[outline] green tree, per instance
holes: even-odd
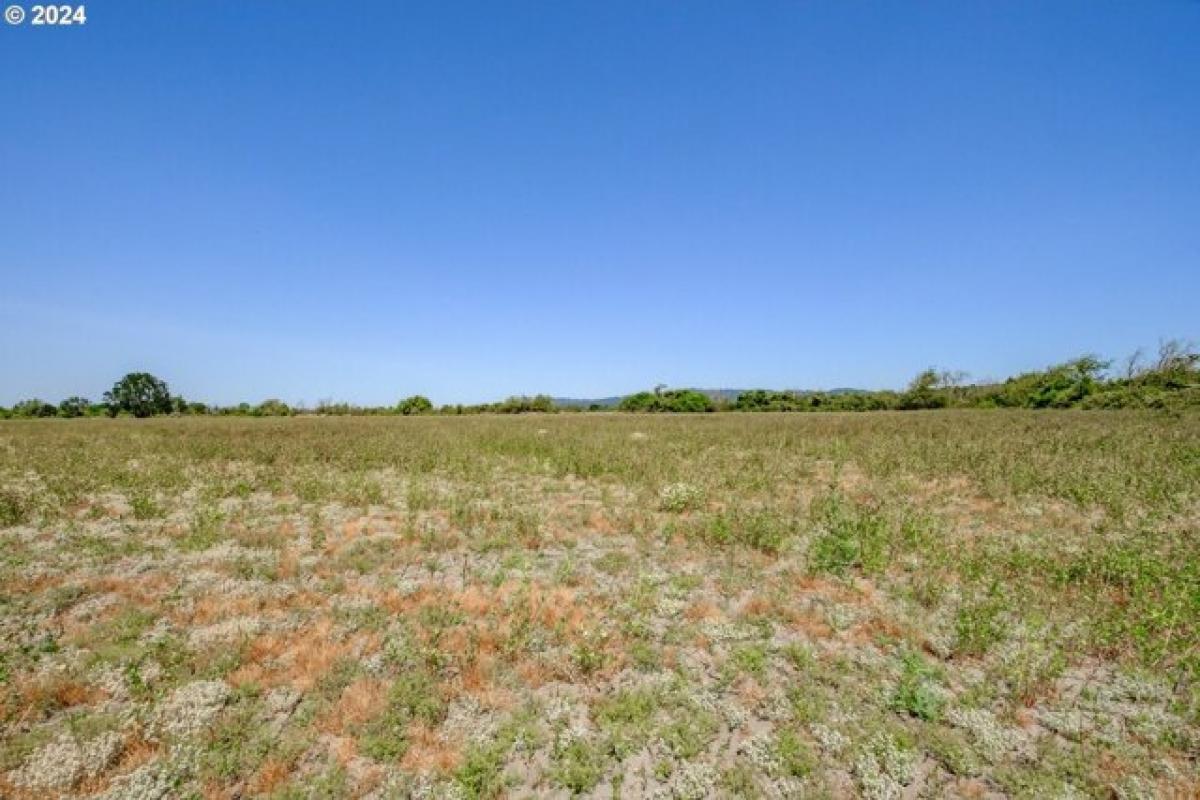
[[[172,412],[172,400],[167,384],[149,373],[129,373],[118,381],[104,396],[105,402],[109,405],[110,414],[114,416],[122,411],[139,418]]]
[[[1008,379],[994,390],[983,397],[985,403],[1005,407],[1046,408],[1068,408],[1076,405],[1089,396],[1097,392],[1103,385],[1102,373],[1110,363],[1094,356],[1085,355],[1071,361],[1052,366],[1042,371],[1025,373]]]
[[[549,395],[540,394],[532,397],[526,396],[514,396],[507,399],[486,409],[500,413],[527,413],[534,412],[547,413],[555,411],[553,400]]]
[[[255,416],[289,416],[293,413],[291,407],[283,401],[278,399],[273,398],[265,400],[254,409],[252,413]]]
[[[417,415],[431,413],[433,410],[433,404],[428,398],[421,395],[413,395],[402,400],[396,405],[396,410],[399,414],[406,415]]]
[[[651,392],[643,391],[628,396],[622,399],[618,407],[620,411],[651,411],[655,410],[657,395]]]
[[[58,416],[66,418],[73,418],[82,417],[88,415],[91,407],[91,403],[88,399],[80,397],[70,397],[60,402],[57,410]]]
[[[618,406],[619,410],[641,412],[706,412],[715,410],[715,406],[711,398],[699,391],[691,389],[664,390],[660,384],[653,392],[641,392],[625,397]]]
[[[52,417],[56,415],[57,411],[56,407],[39,399],[34,398],[19,402],[12,407],[11,414],[14,417],[25,418],[41,418]]]
[[[944,392],[939,391],[942,387],[942,376],[932,367],[921,372],[911,381],[907,390],[901,397],[899,407],[905,410],[928,409],[945,407],[948,401]]]
[[[710,412],[715,410],[715,405],[710,397],[698,391],[689,389],[667,391],[663,396],[668,398],[668,411],[689,413],[702,412]]]

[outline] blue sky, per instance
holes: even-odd
[[[384,403],[420,391],[440,403],[491,400],[519,392],[598,397],[665,383],[669,386],[897,387],[928,364],[996,377],[1091,351],[1118,357],[1167,335],[1200,339],[1200,2],[563,2],[455,3],[170,0],[166,2],[95,1],[81,29],[0,26],[0,147],[0,401],[100,394],[126,370],[149,369],[187,397],[223,403],[266,398]]]

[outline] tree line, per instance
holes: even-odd
[[[1174,340],[1162,343],[1155,358],[1147,360],[1140,350],[1114,370],[1114,362],[1087,355],[1043,369],[1020,374],[999,382],[969,383],[965,373],[927,369],[918,374],[903,391],[788,392],[757,390],[741,393],[729,408],[741,411],[856,411],[955,408],[1099,409],[1104,408],[1177,408],[1200,405],[1200,354],[1190,345]]]
[[[20,401],[10,408],[0,407],[0,419],[20,418],[147,417],[170,415],[181,416],[224,416],[279,417],[308,414],[325,415],[401,415],[552,412],[558,410],[549,395],[515,396],[496,403],[469,405],[444,405],[438,408],[424,395],[412,395],[401,400],[393,406],[363,406],[328,400],[320,401],[315,407],[293,406],[275,397],[253,405],[245,402],[230,406],[213,405],[188,400],[171,392],[165,381],[149,373],[139,372],[125,375],[97,402],[78,396],[66,398],[56,405],[37,398]]]
[[[1146,359],[1140,350],[1115,367],[1113,362],[1089,355],[996,382],[970,383],[964,373],[929,368],[916,376],[904,390],[795,391],[759,389],[742,391],[734,398],[715,398],[697,389],[668,389],[663,386],[624,397],[615,409],[628,412],[695,413],[725,411],[759,412],[772,411],[792,412],[910,410],[949,408],[1016,408],[1051,409],[1150,408],[1165,409],[1200,406],[1200,353],[1191,345],[1175,340],[1162,343],[1154,357]],[[278,399],[227,406],[207,405],[172,394],[166,382],[146,372],[125,374],[97,403],[78,396],[64,399],[56,405],[39,399],[24,400],[9,408],[0,407],[0,418],[150,417],[164,415],[215,415],[277,417],[304,414],[331,415],[398,415],[573,412],[613,410],[594,405],[589,408],[559,407],[549,395],[515,396],[495,403],[436,406],[423,395],[408,396],[392,406],[361,406],[324,400],[312,408],[294,407]]]

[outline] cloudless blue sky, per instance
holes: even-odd
[[[381,404],[420,391],[440,403],[490,400],[521,392],[597,397],[665,384],[744,387],[896,387],[929,364],[995,378],[1090,351],[1117,357],[1165,336],[1200,337],[1200,2],[600,2],[311,2],[307,0],[92,0],[83,28],[0,27],[0,403],[82,394],[96,399],[124,371],[149,369],[187,397],[215,402],[336,399]]]

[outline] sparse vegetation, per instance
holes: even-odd
[[[418,412],[386,418],[206,418],[12,421],[0,425],[0,787],[3,797],[254,796],[284,797],[589,795],[652,796],[960,796],[989,791],[1010,796],[1192,796],[1200,731],[1199,417],[1193,412],[949,409],[920,414],[581,415],[449,418]],[[1040,387],[1011,386],[1013,397],[1074,398],[1090,371],[1079,367]],[[1184,382],[1195,363],[1168,360],[1123,389]],[[943,391],[940,378],[915,384],[914,394]]]

